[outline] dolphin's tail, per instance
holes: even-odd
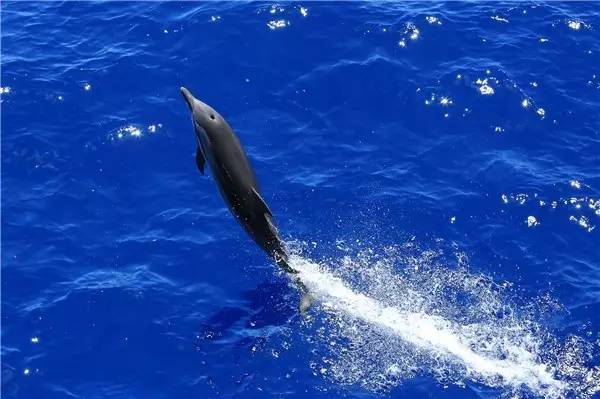
[[[290,266],[289,266],[287,253],[281,248],[277,249],[277,250],[273,251],[272,256],[273,257],[276,264],[283,270],[287,273],[292,274],[298,274],[298,271],[297,271]]]
[[[313,298],[305,284],[302,282],[298,276],[298,271],[294,269],[289,265],[288,261],[288,257],[285,251],[281,249],[274,251],[272,255],[277,265],[288,274],[293,275],[292,279],[293,278],[300,291],[302,296],[300,301],[299,306],[300,313],[304,314],[312,304]]]

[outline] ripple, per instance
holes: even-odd
[[[125,268],[121,270],[113,269],[109,269],[95,270],[84,274],[72,281],[65,283],[73,290],[96,290],[116,288],[120,288],[129,291],[141,291],[159,286],[176,286],[175,282],[157,273],[151,271],[147,265],[137,265]]]

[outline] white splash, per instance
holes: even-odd
[[[563,368],[559,355],[549,357],[543,341],[548,337],[531,321],[514,316],[510,306],[494,293],[494,284],[483,276],[468,274],[464,269],[443,271],[426,263],[436,255],[425,253],[423,258],[407,257],[406,274],[397,271],[384,261],[371,259],[359,254],[356,260],[345,256],[335,273],[325,266],[295,255],[290,256],[290,265],[299,272],[298,276],[312,294],[326,316],[325,325],[317,329],[317,338],[322,339],[334,353],[334,357],[326,356],[322,361],[323,365],[311,361],[312,372],[337,379],[342,383],[356,383],[377,391],[388,389],[417,374],[425,372],[445,383],[449,381],[461,385],[467,379],[492,387],[505,389],[512,393],[527,391],[544,398],[558,399],[575,390],[586,393],[578,397],[589,397],[600,388],[594,381],[600,371],[583,369],[574,358]],[[589,385],[580,389],[571,386],[572,376],[561,377],[574,362],[578,375]],[[475,298],[473,303],[462,303],[462,294]],[[459,264],[466,262],[466,256],[458,257]]]

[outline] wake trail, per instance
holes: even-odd
[[[465,378],[494,387],[508,387],[513,391],[525,388],[537,395],[548,398],[564,398],[571,389],[569,384],[558,378],[556,365],[549,364],[540,360],[540,346],[534,337],[526,336],[515,338],[515,331],[502,331],[511,327],[490,326],[483,323],[463,323],[439,316],[391,305],[357,291],[342,279],[318,264],[298,256],[291,256],[292,267],[297,270],[302,281],[326,311],[338,312],[355,320],[359,320],[393,338],[398,338],[412,349],[433,359],[430,363],[430,368],[443,368],[442,372],[446,374],[461,374],[456,380]],[[392,363],[382,370],[387,373],[393,372],[398,366]],[[351,328],[349,334],[366,334],[359,329]],[[393,353],[394,340],[389,340],[389,351]],[[381,336],[375,339],[382,340]]]

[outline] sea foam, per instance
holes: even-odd
[[[558,305],[547,298],[521,310],[506,297],[507,284],[496,284],[487,277],[469,272],[463,265],[453,268],[439,266],[436,253],[427,251],[418,256],[408,255],[403,248],[388,248],[385,255],[377,256],[371,251],[344,257],[333,267],[327,265],[337,262],[315,262],[298,255],[292,256],[290,262],[316,299],[319,316],[315,316],[317,339],[325,343],[331,352],[310,365],[315,371],[342,383],[357,384],[374,391],[388,390],[417,375],[431,375],[443,384],[456,384],[462,386],[469,381],[500,389],[514,395],[526,392],[545,398],[561,398],[569,396],[588,398],[600,389],[598,368],[588,369],[583,365],[590,350],[582,339],[573,336],[566,342],[561,343],[550,335],[534,317],[532,309],[550,308]],[[400,261],[406,268],[399,273],[395,266]],[[464,263],[464,256],[458,263]]]

